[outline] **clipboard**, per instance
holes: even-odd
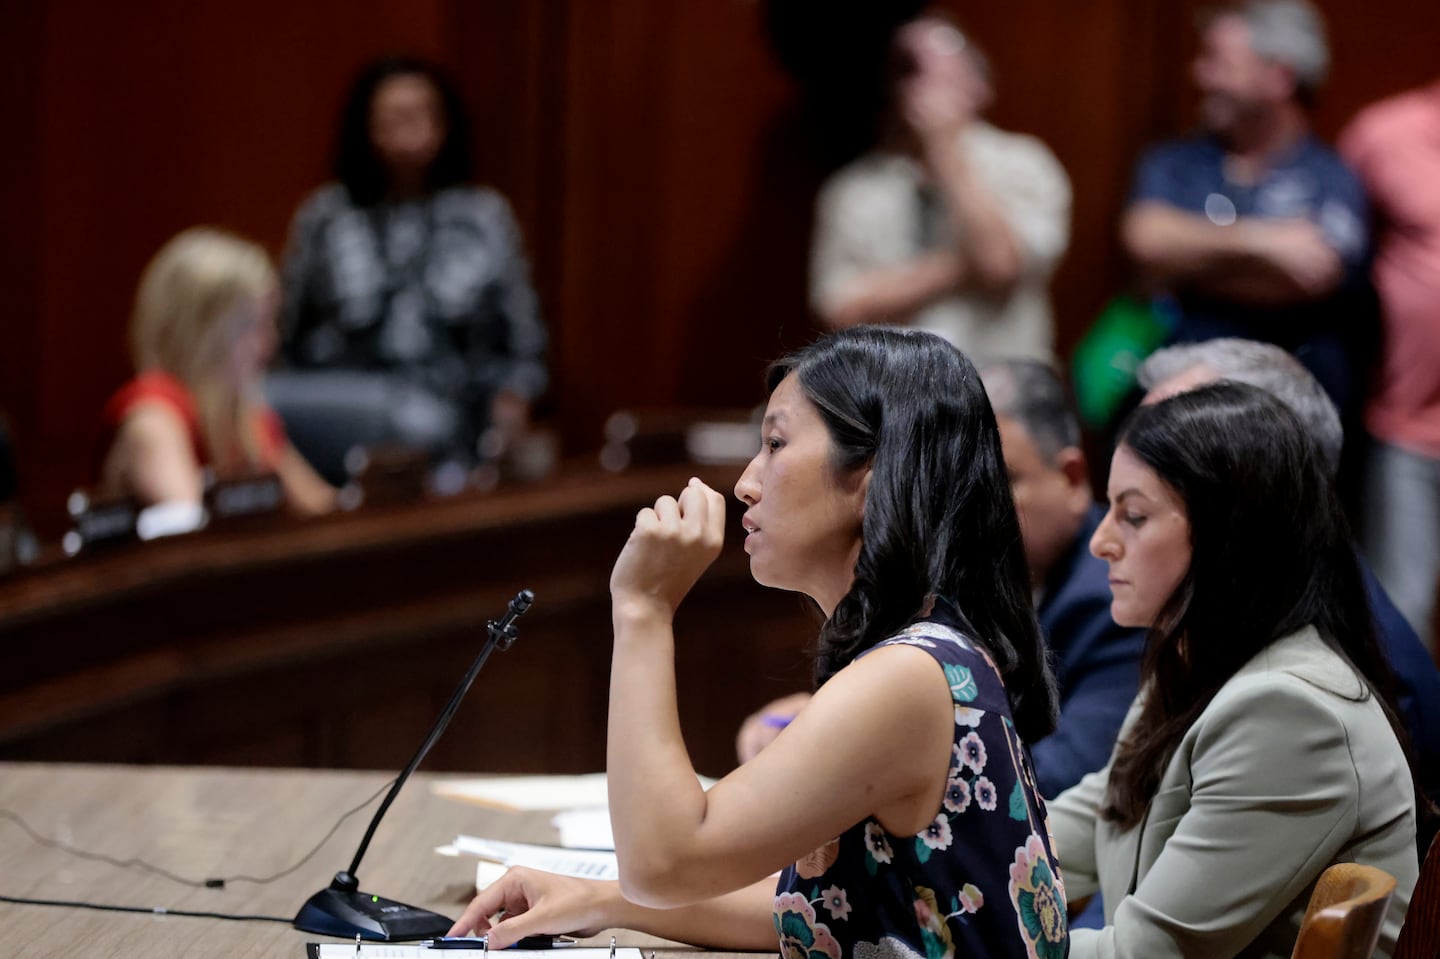
[[[308,959],[396,959],[484,959],[489,953],[478,949],[436,949],[415,943],[362,942],[358,944],[343,942],[310,942],[305,945]],[[631,948],[571,946],[559,951],[558,956],[564,959],[642,959],[640,949]],[[558,959],[555,949],[525,950],[513,948],[495,952],[496,959]]]

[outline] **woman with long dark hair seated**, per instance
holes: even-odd
[[[1394,706],[1391,675],[1377,644],[1357,560],[1323,458],[1293,413],[1263,390],[1224,381],[1140,409],[1121,435],[1109,476],[1109,512],[1092,539],[1091,550],[1109,563],[1115,622],[1150,629],[1142,671],[1142,689],[1108,765],[1050,803],[1051,822],[1071,896],[1103,892],[1106,927],[1073,932],[1071,957],[1290,957],[1311,891],[1323,869],[1337,862],[1359,862],[1383,869],[1398,880],[1378,952],[1388,956],[1416,879],[1416,793]]]
[[[1064,895],[1026,745],[1053,727],[1058,701],[1028,593],[1027,573],[995,420],[976,371],[963,355],[929,333],[861,327],[833,335],[774,364],[760,450],[737,484],[752,573],[761,584],[806,593],[823,610],[815,697],[770,747],[705,792],[698,783],[678,726],[672,621],[676,608],[721,548],[725,498],[698,482],[642,511],[612,573],[614,640],[608,737],[610,808],[620,868],[619,883],[598,883],[515,869],[475,898],[454,930],[488,932],[495,948],[524,936],[624,926],[710,947],[772,951],[808,957],[976,955],[1063,959],[1067,941]]]
[[[517,223],[505,198],[496,190],[472,185],[469,125],[457,89],[435,65],[413,57],[390,57],[365,66],[353,84],[342,115],[335,152],[334,181],[313,193],[296,214],[284,266],[283,352],[292,369],[272,377],[270,395],[300,443],[335,481],[344,477],[339,463],[350,445],[403,445],[466,461],[498,455],[526,429],[530,406],[548,382],[543,357],[546,341]]]

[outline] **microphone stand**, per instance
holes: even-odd
[[[518,635],[515,621],[529,609],[535,598],[530,590],[523,590],[510,602],[501,620],[487,622],[487,640],[466,674],[417,751],[397,778],[372,819],[348,869],[337,873],[329,886],[313,895],[301,908],[293,922],[295,929],[347,939],[359,938],[375,941],[390,941],[442,937],[449,931],[454,921],[436,913],[360,891],[356,874],[360,863],[381,820],[404,784],[442,734],[492,651],[497,647],[503,651],[509,648]]]

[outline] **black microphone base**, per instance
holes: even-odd
[[[439,914],[363,892],[342,890],[331,887],[317,892],[302,907],[293,922],[295,928],[307,932],[353,940],[357,934],[365,941],[401,941],[443,937],[453,927],[453,921]]]

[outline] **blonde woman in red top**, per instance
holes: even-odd
[[[264,249],[218,229],[190,228],[170,240],[149,263],[140,282],[130,329],[131,350],[137,376],[112,396],[104,415],[112,439],[102,469],[102,490],[108,495],[132,495],[145,504],[201,501],[206,467],[220,478],[271,472],[280,478],[290,509],[303,514],[321,513],[334,506],[334,492],[288,442],[279,419],[262,397],[263,375],[276,347],[277,275]]]

